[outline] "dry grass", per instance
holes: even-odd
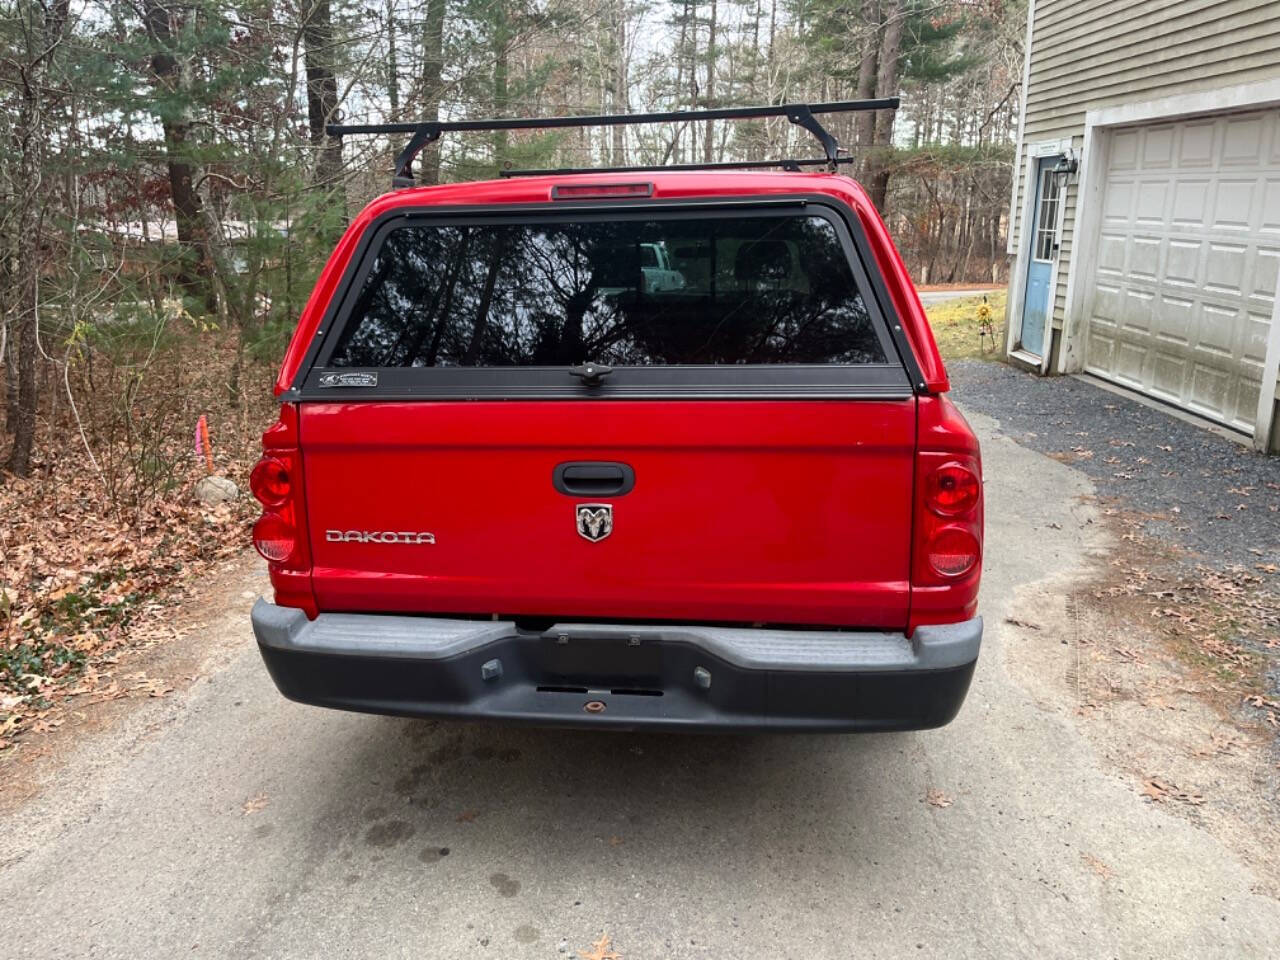
[[[946,361],[961,359],[982,359],[1003,361],[1004,323],[1006,292],[1000,291],[986,298],[991,311],[991,321],[995,334],[994,342],[991,337],[980,338],[979,309],[985,299],[981,296],[960,298],[925,308],[941,354]]]

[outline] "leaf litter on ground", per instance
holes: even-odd
[[[70,701],[87,704],[128,697],[163,697],[173,688],[167,682],[121,669],[131,652],[171,640],[179,634],[168,621],[174,604],[196,593],[202,578],[215,566],[244,552],[258,510],[251,495],[210,506],[199,503],[194,491],[208,467],[191,455],[186,410],[206,412],[215,432],[215,470],[247,492],[247,476],[258,455],[260,431],[271,421],[269,405],[230,406],[224,381],[215,376],[183,395],[184,412],[155,457],[164,471],[162,484],[153,477],[108,484],[99,466],[126,453],[109,445],[95,447],[98,464],[90,464],[82,446],[56,442],[56,435],[77,435],[67,424],[44,424],[51,437],[37,445],[44,454],[28,479],[0,474],[0,707],[0,752],[28,733],[51,729]]]

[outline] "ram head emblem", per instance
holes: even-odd
[[[591,542],[597,542],[609,536],[613,528],[613,508],[611,504],[588,503],[576,505],[576,525],[579,535]]]

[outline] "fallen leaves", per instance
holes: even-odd
[[[143,673],[135,673],[124,678],[132,683],[128,690],[133,693],[143,693],[152,698],[159,698],[174,690],[172,686],[162,679],[148,677]]]
[[[1114,875],[1113,869],[1103,861],[1092,854],[1085,852],[1081,852],[1081,858],[1085,865],[1088,867],[1105,882],[1110,880]]]
[[[1193,638],[1201,651],[1218,660],[1240,667],[1247,666],[1251,661],[1250,655],[1233,642],[1222,638],[1214,634],[1203,634]]]
[[[1273,727],[1280,727],[1280,701],[1273,700],[1256,694],[1245,697],[1245,703],[1263,712],[1263,720]]]
[[[1112,647],[1113,651],[1123,659],[1138,665],[1145,665],[1147,661],[1140,652],[1130,647]]]
[[[478,817],[478,812],[473,809],[468,809],[459,814],[456,818],[456,822],[463,823],[469,823],[474,821]]]
[[[48,716],[46,711],[46,715],[37,715],[32,722],[30,726],[31,732],[40,733],[48,732],[61,726],[64,722],[64,718],[52,718]]]
[[[1275,649],[1280,628],[1280,606],[1262,576],[1239,566],[1217,569],[1200,566],[1189,576],[1163,577],[1133,562],[1131,556],[1121,554],[1109,562],[1121,575],[1117,581],[1093,593],[1096,599],[1134,597],[1147,601],[1146,613],[1164,634],[1192,648],[1193,652],[1248,675],[1255,667],[1258,649]],[[1136,520],[1121,517],[1121,522],[1130,527]],[[1153,582],[1161,586],[1152,590]]]
[[[260,811],[268,806],[270,802],[269,797],[264,793],[260,793],[246,799],[242,805],[242,816],[249,816]]]
[[[1205,799],[1202,795],[1182,790],[1167,781],[1157,777],[1150,777],[1142,781],[1141,794],[1154,802],[1163,802],[1167,800],[1177,801],[1194,806],[1205,804]]]
[[[1022,620],[1011,616],[1005,618],[1005,622],[1012,625],[1034,630],[1042,630],[1041,626],[1033,622]]]
[[[927,790],[923,801],[930,805],[939,808],[948,808],[953,804],[953,800],[939,789],[930,787]]]
[[[207,384],[197,378],[186,380],[179,399],[183,409],[163,424],[173,433],[148,435],[155,447],[144,471],[129,471],[126,450],[111,447],[109,423],[90,430],[101,471],[93,469],[79,444],[40,443],[46,454],[31,478],[8,477],[0,486],[0,710],[0,750],[24,734],[54,729],[56,716],[37,721],[40,712],[63,710],[68,697],[84,697],[82,704],[134,696],[163,697],[173,689],[164,681],[139,675],[115,676],[106,667],[126,652],[172,639],[175,633],[166,621],[174,603],[184,598],[213,565],[244,552],[257,509],[251,497],[206,508],[197,502],[192,491],[207,469],[189,457],[190,434],[186,408],[208,411],[220,441],[217,471],[238,479],[245,477],[257,456],[259,428],[270,420],[269,408],[227,410],[223,365],[211,363]],[[150,402],[143,389],[136,399],[141,406]],[[54,421],[46,427],[56,433],[66,425]],[[104,403],[100,411],[114,411],[114,403]]]
[[[1210,731],[1210,744],[1196,749],[1193,755],[1200,758],[1212,758],[1225,755],[1230,756],[1238,755],[1244,745],[1243,741],[1237,737],[1217,731]]]
[[[1194,623],[1194,615],[1182,610],[1166,607],[1153,609],[1150,616],[1171,618],[1188,625]]]
[[[602,933],[600,938],[593,943],[590,951],[578,950],[579,956],[585,960],[622,960],[622,956],[611,948],[611,939],[607,933]]]

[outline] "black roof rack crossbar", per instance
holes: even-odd
[[[842,156],[830,161],[824,158],[782,159],[751,161],[731,161],[704,163],[661,164],[603,167],[527,169],[507,169],[499,171],[499,175],[504,178],[546,175],[564,175],[590,173],[622,173],[641,172],[658,169],[679,171],[702,170],[743,170],[780,168],[797,173],[803,167],[829,167],[833,164],[845,164],[854,162],[852,157]]]
[[[326,125],[326,131],[330,136],[411,133],[410,141],[397,157],[393,180],[394,188],[413,186],[412,163],[419,152],[446,132],[461,132],[527,129],[548,129],[698,121],[721,119],[745,119],[781,116],[811,132],[820,141],[826,156],[825,163],[833,168],[839,158],[839,142],[816,119],[815,114],[895,109],[899,106],[899,97],[863,100],[715,108],[710,109],[631,114],[568,116],[537,118],[503,118],[405,123]]]

